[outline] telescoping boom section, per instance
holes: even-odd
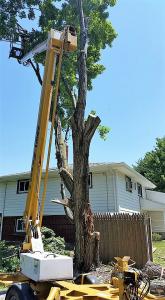
[[[73,28],[68,25],[62,32],[51,29],[49,33],[47,41],[40,44],[22,58],[21,60],[22,64],[32,56],[46,50],[46,55],[44,73],[40,102],[36,131],[32,162],[31,171],[31,177],[29,187],[24,215],[25,228],[26,232],[26,238],[23,247],[23,251],[29,250],[36,251],[43,251],[43,248],[40,230],[43,211],[43,202],[42,205],[42,211],[39,213],[39,196],[41,179],[47,133],[51,105],[53,105],[53,118],[56,112],[57,99],[58,95],[61,68],[63,52],[66,51],[70,52],[76,50],[77,40],[75,32]],[[55,86],[55,95],[52,96],[53,89]]]

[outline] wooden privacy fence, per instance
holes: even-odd
[[[143,214],[132,214],[134,215],[126,214],[113,214],[107,213],[101,214],[99,213],[94,215],[95,230],[100,232],[100,259],[103,263],[107,263],[111,261],[115,256],[123,257],[124,256],[129,256],[135,261],[137,267],[143,267],[147,261],[153,259],[152,254],[152,244],[151,223],[150,219]]]

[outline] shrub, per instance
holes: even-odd
[[[44,248],[45,251],[51,252],[59,254],[69,255],[69,251],[66,251],[65,248],[65,242],[64,238],[58,237],[57,238],[53,230],[46,227],[42,227],[41,229],[42,237]]]
[[[19,268],[19,260],[18,255],[19,251],[19,247],[15,245],[12,245],[8,243],[5,241],[0,241],[0,272],[14,272],[18,270]]]
[[[0,272],[14,272],[18,270],[19,268],[19,246],[7,243],[6,241],[0,241]],[[54,231],[48,228],[44,227],[41,228],[42,238],[45,252],[46,251],[51,252],[59,254],[67,255],[71,254],[69,252],[65,250],[65,242],[64,238],[58,237],[56,237]]]
[[[161,241],[162,239],[162,235],[158,233],[153,233],[152,236],[152,240],[155,241]]]

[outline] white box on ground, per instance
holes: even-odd
[[[73,277],[73,261],[71,257],[60,255],[54,254],[47,252],[45,252],[41,253],[38,252],[34,253],[21,253],[20,256],[20,265],[22,274],[23,274],[29,278],[37,282],[40,281],[55,280],[59,280],[72,279]]]

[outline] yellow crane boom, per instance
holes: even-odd
[[[53,116],[55,115],[56,109],[59,86],[61,66],[63,50],[68,51],[75,51],[77,43],[77,39],[74,31],[68,26],[61,32],[52,29],[49,33],[48,40],[41,44],[36,47],[22,58],[22,62],[30,58],[30,56],[41,52],[46,50],[46,55],[44,73],[41,95],[35,139],[32,163],[31,170],[31,176],[24,215],[25,224],[26,232],[26,237],[25,242],[23,245],[23,250],[42,250],[42,243],[40,235],[40,228],[42,219],[43,209],[43,202],[42,207],[41,216],[39,213],[39,196],[43,162],[44,158],[46,138],[51,105],[52,101],[52,94],[54,86],[55,80],[55,73],[56,69],[57,59],[58,57],[58,67],[56,79],[56,83],[55,90],[56,88],[55,96],[53,100]],[[36,244],[38,239],[38,245]]]

